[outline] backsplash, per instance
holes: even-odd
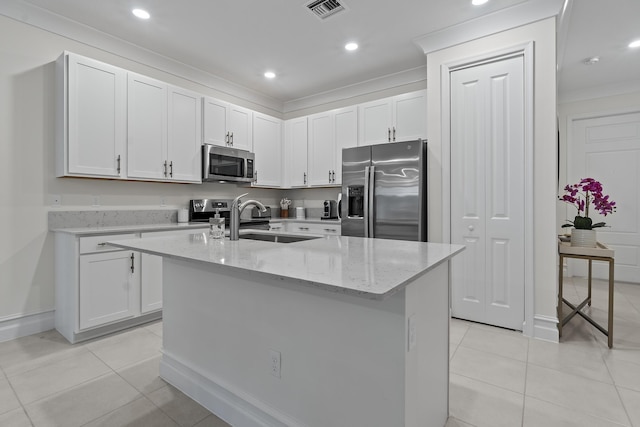
[[[64,228],[93,227],[98,227],[128,225],[163,224],[177,222],[177,210],[166,210],[115,210],[73,211],[49,211],[48,216],[48,221],[49,229]]]

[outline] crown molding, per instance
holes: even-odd
[[[528,0],[513,6],[440,30],[429,33],[413,40],[426,54],[494,34],[561,14],[564,0]]]

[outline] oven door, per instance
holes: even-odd
[[[203,181],[214,181],[253,182],[254,158],[254,154],[248,151],[206,144],[202,147],[203,175]]]

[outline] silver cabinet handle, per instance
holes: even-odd
[[[388,142],[391,142],[391,131],[389,127],[388,130]]]
[[[225,138],[225,144],[228,145],[229,145],[230,141],[229,136],[230,135],[229,132],[227,132]]]
[[[171,161],[169,165],[170,169],[169,176],[172,177],[173,177],[173,162]]]
[[[303,231],[307,231],[310,229],[307,227],[299,227],[298,226],[299,230]]]
[[[305,171],[303,174],[303,182],[306,186],[307,182],[307,175]]]
[[[336,229],[332,229],[326,228],[323,230],[326,232],[336,232]]]
[[[396,140],[396,130],[394,125],[393,130],[393,142],[397,141]]]
[[[233,132],[231,132],[230,137],[230,143],[232,147],[234,145],[233,136]]]
[[[335,179],[336,173],[335,175],[335,170],[333,170],[332,173],[332,182],[335,183],[336,181],[336,177]]]
[[[121,171],[121,155],[118,155],[117,158],[117,174],[120,175]]]
[[[333,182],[332,181],[331,169],[330,171],[329,169],[328,174],[329,175],[328,178],[329,183]]]
[[[256,169],[254,173],[255,177],[255,181],[257,184],[258,180],[258,172]]]
[[[97,246],[100,247],[106,246],[108,244],[105,242],[101,242],[103,243],[98,243]]]
[[[131,273],[134,273],[134,253],[132,253],[130,258],[131,260]]]
[[[166,178],[167,176],[167,161],[164,161],[163,168],[163,173]]]

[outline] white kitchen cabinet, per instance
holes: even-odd
[[[202,137],[202,107],[201,96],[197,93],[173,86],[168,86],[168,144],[166,158],[169,163],[169,179],[173,181],[201,183],[202,179],[201,143]]]
[[[309,185],[314,186],[328,186],[341,184],[342,154],[342,149],[357,146],[357,108],[353,106],[313,115],[309,117],[309,157],[308,161],[309,175]]]
[[[309,130],[308,149],[308,165],[309,177],[308,182],[310,186],[332,185],[335,174],[334,160],[335,162],[335,146],[333,134],[333,116],[332,112],[325,112],[309,116],[308,121]]]
[[[136,305],[140,285],[139,280],[140,252],[117,250],[112,252],[105,252],[81,255],[79,269],[79,312],[80,318],[78,327],[82,330],[133,317],[139,312]]]
[[[311,223],[307,221],[285,221],[281,222],[276,222],[270,225],[270,231],[280,231],[287,232],[304,233],[322,235],[341,235],[341,226],[339,222],[335,221],[328,221],[321,223]]]
[[[367,145],[391,142],[397,142],[418,139],[426,139],[426,90],[421,90],[365,103],[358,105],[359,145]]]
[[[204,129],[203,142],[209,144],[232,147],[237,149],[252,150],[252,127],[253,113],[251,110],[209,97],[204,97],[203,102],[203,127]]]
[[[128,90],[127,94],[128,102],[128,156],[127,177],[134,178],[160,180],[168,176],[168,166],[166,157],[167,145],[167,85],[163,82],[140,75],[128,73]]]
[[[57,77],[56,140],[56,176],[77,176],[117,178],[122,176],[126,159],[126,150],[127,102],[126,98],[127,84],[127,76],[125,70],[94,60],[71,53],[65,53],[58,60],[56,65]]]
[[[308,119],[307,116],[285,121],[285,156],[287,180],[287,186],[294,187],[303,187],[308,185],[308,173],[307,169],[308,163]]]
[[[199,94],[169,85],[163,82],[129,72],[128,79],[128,157],[127,177],[131,178],[180,182],[201,182],[200,158],[201,154],[201,102]]]
[[[283,154],[282,145],[282,120],[260,113],[255,113],[253,119],[253,150],[255,154],[255,177],[254,186],[269,187],[282,187]]]
[[[133,233],[85,236],[79,237],[70,233],[58,232],[55,237],[55,327],[64,337],[72,343],[92,338],[162,317],[160,312],[145,314],[141,312],[140,303],[141,258],[139,252],[124,250],[104,244],[104,242],[138,238],[139,234]]]

